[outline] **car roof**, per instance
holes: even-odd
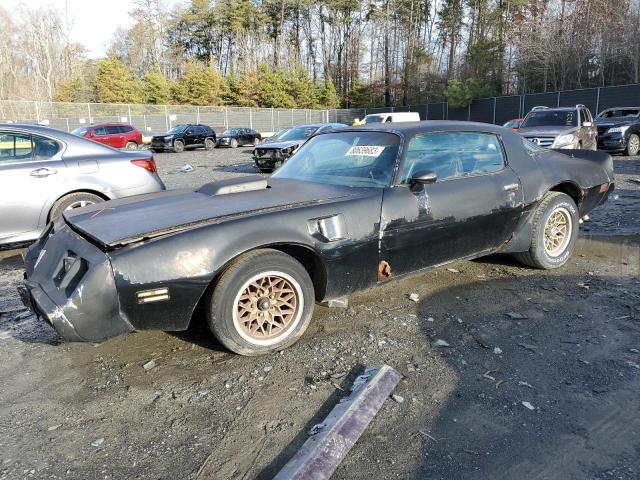
[[[358,126],[340,128],[334,132],[357,131],[369,130],[372,131],[382,131],[399,133],[406,136],[410,136],[416,133],[442,131],[478,131],[502,134],[506,132],[511,133],[511,130],[498,125],[476,122],[441,120],[427,120],[429,121],[411,122],[379,123],[366,124]]]

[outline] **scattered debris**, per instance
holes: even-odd
[[[411,293],[408,298],[412,301],[417,303],[419,300],[420,299],[418,294],[416,293]]]
[[[584,289],[588,290],[590,287],[591,286],[585,283],[579,282],[581,283],[577,283],[577,286]]]
[[[404,397],[403,397],[399,395],[393,394],[392,397],[392,399],[396,402],[400,404],[404,402]]]
[[[429,434],[421,430],[419,430],[419,433],[427,437],[433,441],[437,443],[437,442],[436,438],[435,438]]]
[[[529,388],[533,388],[532,385],[527,382],[522,381],[518,381],[518,385],[520,386],[524,386]]]
[[[311,428],[313,433],[294,456],[273,479],[276,480],[329,479],[339,464],[355,443],[401,379],[401,374],[389,365],[370,366],[354,383],[354,387],[350,395],[341,399],[324,421],[321,428]],[[197,478],[208,478],[203,476],[202,469]]]
[[[339,379],[345,376],[346,376],[346,372],[337,372],[330,375],[330,378],[334,380]]]
[[[148,371],[152,369],[156,366],[156,363],[154,359],[153,359],[143,364],[143,366],[144,370]]]
[[[525,319],[529,318],[525,315],[517,312],[510,312],[506,314],[506,315],[512,319]]]
[[[635,348],[631,348],[630,347],[629,352],[638,354],[639,352],[640,354],[640,350],[639,350]]]
[[[448,271],[452,273],[459,273],[461,272],[457,269],[453,268],[447,268]]]
[[[493,351],[493,353],[497,355],[501,355],[503,353],[502,349],[498,348],[500,347],[495,347]]]
[[[311,436],[315,435],[319,433],[324,429],[326,425],[324,423],[320,423],[315,425],[308,431],[308,435]]]
[[[433,322],[436,320],[432,317],[428,317],[427,320],[427,322]]]
[[[102,437],[97,439],[92,442],[91,441],[91,446],[96,447],[97,447],[101,446],[104,442],[104,437]]]
[[[440,348],[449,347],[450,347],[450,344],[446,341],[442,339],[438,339],[433,342],[433,345]]]
[[[640,364],[639,364],[635,362],[630,361],[626,361],[626,363],[629,367],[637,369],[640,369]]]
[[[194,167],[193,166],[189,164],[186,164],[180,168],[180,170],[182,173],[186,173],[194,171]]]
[[[531,403],[527,401],[522,401],[524,402],[521,402],[523,406],[529,410],[535,410],[535,408]]]
[[[538,347],[535,345],[528,344],[524,343],[518,343],[518,347],[519,346],[534,353],[538,353]]]
[[[54,431],[58,429],[58,428],[62,426],[62,424],[57,424],[59,425],[55,425],[48,427],[48,429],[46,430],[50,431]]]
[[[271,365],[266,365],[263,369],[264,372],[266,373],[270,372],[273,368]]]

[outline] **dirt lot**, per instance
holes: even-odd
[[[598,210],[584,226],[576,255],[563,269],[547,272],[524,268],[507,257],[494,256],[378,287],[351,298],[348,310],[317,308],[309,331],[297,345],[279,354],[250,359],[225,352],[211,337],[199,316],[190,330],[182,333],[142,332],[116,338],[102,344],[61,344],[52,330],[22,309],[15,290],[23,274],[20,257],[4,254],[0,270],[0,478],[109,478],[172,479],[193,478],[206,460],[219,479],[270,479],[307,437],[307,431],[330,410],[366,364],[389,363],[405,375],[395,392],[405,400],[399,403],[389,399],[334,475],[337,479],[640,479],[640,183],[640,158],[616,157],[618,195]],[[156,155],[160,171],[169,188],[182,188],[229,176],[255,173],[246,149]],[[194,167],[192,173],[179,172],[186,163]],[[418,303],[407,299],[412,292],[420,295]],[[153,359],[156,366],[146,371],[143,365]],[[446,341],[450,347],[436,347],[438,338]]]

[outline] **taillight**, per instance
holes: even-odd
[[[156,173],[157,171],[157,167],[153,157],[146,159],[141,159],[131,160],[131,163],[135,165],[145,169],[151,173]]]

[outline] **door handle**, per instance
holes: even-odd
[[[53,174],[56,174],[57,172],[56,170],[47,168],[39,168],[30,172],[30,176],[40,178],[46,177]]]
[[[519,184],[517,183],[514,183],[506,185],[503,186],[503,190],[508,192],[511,191],[515,191],[519,189]]]

